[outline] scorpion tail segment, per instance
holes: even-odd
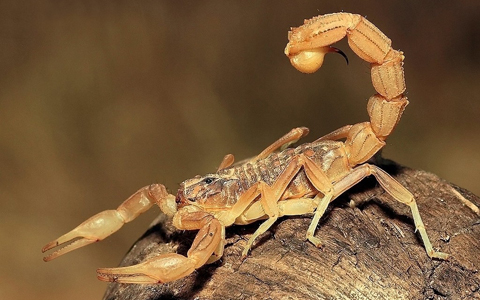
[[[173,214],[176,209],[174,196],[167,193],[164,185],[154,184],[140,189],[125,201],[115,210],[107,210],[99,213],[89,218],[74,229],[49,243],[42,248],[42,253],[66,243],[70,243],[64,247],[45,257],[43,261],[49,261],[69,252],[79,248],[104,239],[120,229],[124,224],[133,220],[139,215],[147,210],[157,203],[166,214]]]
[[[405,108],[409,103],[406,97],[399,97],[390,101],[386,100],[385,98],[378,94],[377,94],[370,97],[367,106],[367,110],[370,117],[371,128],[377,137],[381,140],[385,140],[387,136],[391,134],[391,133],[399,122]]]
[[[408,102],[404,94],[406,89],[403,66],[404,54],[400,51],[395,50],[391,47],[392,41],[371,22],[358,14],[342,13],[336,13],[319,16],[305,21],[303,25],[292,29],[289,33],[289,42],[285,50],[286,55],[290,58],[291,63],[300,71],[309,73],[314,71],[320,67],[325,54],[332,51],[342,54],[339,50],[329,46],[347,36],[349,47],[362,59],[371,64],[371,79],[377,94],[370,98],[368,105],[368,110],[370,117],[370,122],[363,123],[332,133],[329,137],[347,137],[346,145],[350,155],[349,162],[353,165],[365,162],[377,151],[385,145],[384,141],[391,133],[399,121]]]
[[[334,13],[315,17],[305,21],[303,25],[295,28],[291,28],[288,35],[289,42],[285,49],[285,54],[289,57],[292,64],[297,70],[306,73],[313,73],[321,67],[325,54],[329,52],[336,52],[342,55],[346,59],[348,65],[348,60],[345,54],[338,49],[330,46],[343,38],[361,21],[362,16],[345,13]]]
[[[170,253],[151,258],[139,264],[131,266],[116,268],[101,268],[97,270],[97,279],[104,281],[126,283],[151,284],[170,282],[184,277],[192,273],[195,270],[196,260],[174,253]]]

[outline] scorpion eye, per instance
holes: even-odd
[[[210,184],[215,180],[212,178],[205,178],[204,181],[204,183],[209,184]]]

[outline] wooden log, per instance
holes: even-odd
[[[227,228],[227,242],[223,259],[213,264],[204,266],[186,278],[166,284],[145,285],[110,283],[104,297],[105,300],[122,299],[150,300],[159,299],[480,299],[480,217],[472,204],[480,205],[480,199],[469,192],[447,182],[430,173],[407,168],[390,161],[382,161],[381,166],[414,194],[434,249],[452,254],[448,261],[433,260],[427,256],[420,238],[415,229],[409,207],[395,201],[372,178],[368,178],[333,202],[320,222],[315,235],[323,241],[323,246],[320,250],[304,239],[312,216],[284,217],[257,241],[247,259],[240,260],[242,249],[249,237],[258,227],[258,223],[245,226],[234,226]],[[120,266],[132,265],[157,254],[175,251],[185,255],[193,240],[196,232],[182,232],[175,230],[162,215],[147,232],[132,247]]]

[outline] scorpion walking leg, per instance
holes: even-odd
[[[191,230],[200,228],[193,242],[191,247],[187,253],[187,257],[174,253],[163,254],[155,257],[150,258],[139,264],[131,266],[118,268],[102,268],[97,270],[97,275],[99,280],[126,283],[163,283],[173,281],[184,277],[192,273],[195,269],[199,268],[210,261],[214,261],[212,258],[212,253],[219,250],[219,246],[223,244],[223,238],[224,226],[210,214],[200,211],[191,213],[186,210],[184,214],[180,211],[174,218],[174,225],[180,229],[184,229]]]
[[[246,258],[250,249],[257,237],[267,231],[275,222],[278,218],[280,213],[278,207],[277,203],[283,193],[285,189],[288,184],[288,182],[282,186],[283,181],[276,181],[280,184],[275,184],[271,187],[264,182],[260,182],[256,185],[257,187],[258,194],[256,194],[260,196],[260,202],[264,212],[269,218],[261,224],[250,238],[244,248],[242,255],[242,259]]]
[[[286,216],[295,216],[309,214],[314,213],[319,205],[320,199],[314,198],[298,198],[294,199],[282,200],[278,202],[279,213],[279,217]],[[263,209],[260,202],[255,202],[244,211],[235,224],[249,224],[254,221],[267,218]]]
[[[217,170],[217,172],[230,166],[233,165],[234,161],[234,155],[230,154],[226,154],[228,155],[225,155],[222,161]]]
[[[317,142],[327,140],[339,140],[345,138],[347,138],[349,132],[353,125],[346,125],[332,132],[321,137],[314,141],[314,143]]]
[[[299,127],[293,129],[269,146],[253,159],[251,161],[256,161],[265,158],[272,153],[279,149],[284,149],[293,144],[297,142],[300,138],[304,137],[309,133],[309,129],[305,127]]]
[[[70,242],[66,246],[45,257],[44,261],[49,261],[74,250],[92,243],[100,241],[117,231],[126,223],[131,221],[150,208],[157,203],[165,214],[173,215],[176,209],[175,200],[175,196],[168,194],[164,186],[159,184],[152,184],[152,185],[144,187],[139,190],[122,203],[116,210],[107,210],[99,213],[86,220],[74,229],[49,243],[42,248],[42,253],[61,245]]]
[[[251,188],[255,187],[257,192],[251,194],[252,200],[260,196],[259,200],[265,213],[268,217],[268,219],[262,223],[249,240],[242,253],[244,259],[247,255],[256,238],[268,230],[273,225],[280,215],[278,204],[278,202],[288,186],[294,177],[300,170],[304,164],[304,160],[301,159],[302,155],[292,159],[292,160],[283,172],[271,186],[270,186],[264,182],[259,182]]]
[[[320,201],[320,194],[316,194],[315,200],[319,200],[314,216],[310,225],[307,231],[306,238],[317,247],[321,247],[321,243],[320,239],[314,236],[315,231],[318,225],[320,219],[325,212],[328,205],[332,200],[334,195],[333,185],[322,169],[315,164],[311,159],[304,155],[302,155],[303,160],[305,161],[304,166],[305,172],[308,178],[317,190],[323,194],[323,196]]]
[[[306,238],[313,244],[317,247],[319,248],[323,245],[322,244],[320,239],[314,236],[315,231],[318,225],[320,219],[323,215],[325,212],[328,205],[332,200],[332,193],[329,193],[324,195],[324,196],[320,201],[315,211],[315,213],[311,223],[307,231]],[[318,194],[315,198],[319,197]]]
[[[309,129],[305,127],[299,127],[293,129],[265,149],[258,155],[251,160],[251,162],[257,161],[267,157],[269,155],[279,149],[284,149],[293,144],[297,142],[300,138],[304,137],[309,133]],[[234,156],[231,154],[227,154],[223,159],[220,165],[216,171],[219,171],[233,165],[234,161]]]
[[[375,165],[363,164],[355,169],[347,176],[337,182],[334,186],[335,194],[339,195],[353,186],[369,175],[373,175],[385,191],[389,194],[396,200],[409,206],[411,210],[416,228],[420,233],[423,242],[427,253],[432,258],[436,258],[446,260],[449,256],[449,254],[441,252],[434,251],[426,231],[415,200],[411,193],[397,181],[384,171]]]
[[[372,173],[383,188],[394,198],[398,201],[403,203],[409,206],[412,212],[413,217],[416,228],[419,231],[428,255],[433,258],[438,258],[443,260],[447,259],[449,255],[445,253],[439,252],[434,251],[432,247],[419,212],[418,207],[414,198],[412,194],[404,187],[397,181],[384,171],[376,166],[372,165],[367,165],[371,167]]]
[[[333,187],[327,176],[324,173],[312,160],[305,155],[301,154],[292,160],[285,170],[271,187],[263,182],[258,183],[258,188],[260,192],[260,202],[268,219],[263,223],[260,226],[248,241],[242,254],[245,258],[249,250],[256,238],[270,228],[280,215],[280,213],[278,201],[290,182],[303,166],[310,181],[314,185],[316,189],[323,193],[323,198],[319,202],[319,196],[315,197],[312,201],[318,204],[314,217],[306,235],[308,240],[318,247],[322,244],[319,239],[314,236],[314,232],[318,224],[320,218],[333,197]],[[300,210],[305,209],[305,203],[301,202],[297,203]],[[284,205],[282,209],[289,209],[289,207]],[[283,211],[282,215],[286,214]],[[290,209],[294,209],[292,206]]]

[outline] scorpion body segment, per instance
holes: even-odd
[[[173,217],[173,225],[180,230],[199,230],[186,257],[173,253],[160,255],[133,266],[118,268],[102,268],[97,270],[98,278],[105,281],[115,281],[127,283],[161,283],[183,278],[207,263],[211,263],[222,257],[225,240],[225,228],[233,224],[247,224],[261,220],[263,221],[245,245],[242,255],[246,257],[256,238],[269,229],[279,217],[288,215],[314,214],[305,238],[318,247],[322,245],[315,233],[318,223],[330,202],[366,177],[372,174],[389,195],[410,207],[416,228],[419,232],[428,255],[432,258],[447,259],[449,254],[434,251],[427,234],[413,195],[383,170],[366,162],[385,145],[385,141],[397,125],[408,102],[404,95],[405,85],[403,66],[404,54],[392,48],[390,39],[370,22],[360,15],[345,13],[336,13],[307,19],[302,26],[291,29],[285,52],[293,66],[302,72],[313,73],[321,67],[325,55],[330,52],[343,53],[330,45],[346,36],[353,51],[361,58],[371,64],[371,74],[373,85],[377,93],[370,98],[367,105],[370,121],[342,127],[312,142],[293,148],[287,148],[310,132],[304,127],[295,128],[269,146],[254,158],[235,164],[233,155],[226,155],[216,173],[209,174],[186,180],[181,184],[176,196],[169,194],[162,184],[154,184],[140,189],[116,209],[102,212],[92,217],[68,233],[47,244],[42,250],[47,251],[64,243],[68,244],[43,259],[48,261],[76,249],[105,238],[146,210],[157,204],[164,213]]]
[[[329,140],[303,144],[295,148],[288,148],[280,152],[274,152],[266,158],[253,163],[247,162],[230,170],[223,170],[233,172],[239,180],[238,190],[246,190],[256,183],[260,181],[264,182],[268,185],[272,185],[292,160],[302,154],[308,157],[320,167],[333,182],[350,171],[343,143]],[[305,172],[302,169],[290,182],[280,200],[310,196],[317,192],[306,176]]]

